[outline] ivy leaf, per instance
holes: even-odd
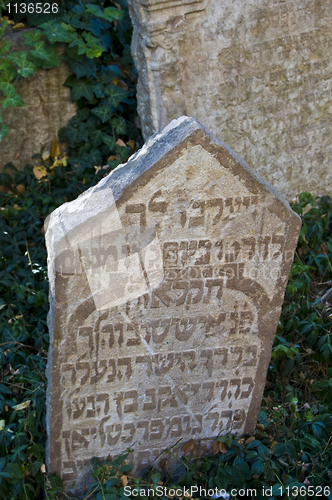
[[[258,458],[258,459],[254,461],[251,467],[251,472],[252,474],[256,474],[259,476],[263,471],[263,462],[261,458]]]
[[[124,14],[124,12],[114,7],[108,7],[104,9],[104,15],[107,16],[103,18],[105,19],[110,20],[120,20],[123,18]]]
[[[92,14],[97,17],[110,21],[122,19],[123,15],[124,15],[123,11],[116,9],[118,8],[112,7],[108,7],[106,8],[102,11],[97,5],[93,4],[87,4],[86,7],[87,12],[91,13]]]
[[[12,478],[17,479],[21,478],[22,474],[21,473],[20,465],[18,463],[14,462],[8,462],[5,468],[6,471]]]
[[[100,37],[100,41],[105,49],[106,50],[107,50],[111,47],[112,43],[112,39],[109,33],[110,32],[104,32]]]
[[[127,161],[128,158],[131,153],[131,150],[128,148],[124,146],[120,146],[117,142],[115,145],[115,153],[119,155],[121,160],[123,161]]]
[[[99,106],[91,110],[93,114],[94,114],[99,118],[100,118],[103,123],[104,123],[110,119],[112,113],[110,105],[104,104],[106,105]]]
[[[73,39],[73,37],[69,32],[64,29],[62,25],[59,24],[52,21],[42,25],[42,28],[43,32],[50,42],[53,43],[58,42],[71,43]]]
[[[34,44],[34,50],[31,50],[30,53],[33,56],[43,60],[48,60],[49,58],[49,56],[46,49],[45,48],[44,41],[40,40]]]
[[[79,0],[78,3],[73,6],[70,10],[75,13],[84,13],[85,10],[84,7],[83,3]]]
[[[113,137],[104,133],[102,137],[103,139],[104,144],[106,144],[109,148],[109,149],[113,151],[115,148],[115,142]]]
[[[103,92],[104,88],[103,85],[100,83],[94,85],[94,93],[97,98],[101,98],[105,97],[104,90]]]
[[[100,19],[96,18],[90,18],[88,23],[86,23],[86,29],[92,32],[95,36],[100,37],[101,31],[104,27]]]
[[[91,77],[89,76],[96,77],[96,67],[92,60],[90,59],[84,58],[83,62],[78,62],[78,61],[71,58],[68,58],[64,57],[64,58],[68,63],[71,70],[78,77],[76,78],[80,78],[84,76]]]
[[[94,97],[94,87],[90,82],[88,79],[79,78],[67,83],[68,86],[72,87],[70,93],[72,102],[79,100],[81,97],[85,97],[88,101],[92,101]]]
[[[55,46],[48,46],[45,50],[45,56],[47,56],[47,59],[41,61],[41,65],[43,69],[50,69],[60,65],[60,61],[58,56],[56,50]],[[36,65],[40,64],[40,62],[39,58],[32,57],[32,63],[33,61]]]
[[[33,74],[36,69],[36,67],[32,62],[28,61],[28,54],[25,52],[13,52],[7,56],[8,61],[9,60],[18,66],[18,68],[17,72],[22,76],[25,78],[31,74]]]
[[[6,61],[4,61],[1,65],[0,82],[9,83],[15,78],[16,74],[17,74],[15,69],[12,65],[12,64]],[[9,57],[9,56],[10,55],[6,56]]]
[[[1,42],[0,51],[0,55],[4,54],[4,53],[9,51],[11,47],[11,43],[10,42],[6,40],[2,40]]]
[[[74,28],[85,29],[86,25],[86,23],[82,21],[77,18],[73,18],[70,22],[71,24]]]
[[[10,106],[17,107],[24,106],[25,104],[24,102],[15,90],[14,86],[9,83],[1,83],[0,85],[0,89],[6,97],[2,102],[2,108],[6,108]]]
[[[111,84],[106,87],[104,91],[106,95],[110,96],[107,100],[115,109],[120,103],[121,102],[128,97],[128,92],[125,90],[113,84]]]
[[[126,134],[127,129],[126,124],[126,123],[123,117],[116,117],[112,119],[111,124],[117,134]]]
[[[85,153],[82,157],[81,161],[85,163],[85,164],[89,166],[100,165],[104,162],[103,161],[99,151],[96,149],[91,149],[89,153]]]
[[[70,47],[68,48],[77,47],[78,55],[82,55],[87,53],[89,49],[82,39],[77,37],[69,46]]]
[[[98,129],[95,129],[91,132],[90,133],[89,138],[91,138],[91,142],[94,148],[96,148],[101,144],[103,143],[103,133],[102,131]]]
[[[101,55],[105,50],[105,48],[101,47],[102,46],[95,44],[97,45],[95,45],[87,50],[86,55],[88,58],[92,59],[100,57]]]
[[[72,48],[66,47],[65,52],[63,57],[69,64],[70,60],[74,60],[81,63],[84,61],[84,56],[82,55],[78,55],[78,52],[76,47]]]
[[[68,125],[65,130],[65,135],[68,140],[71,144],[76,144],[82,142],[84,142],[88,140],[88,132],[79,128]]]
[[[42,37],[42,33],[38,30],[31,30],[25,32],[20,35],[24,40],[24,44],[34,47],[35,47],[36,42],[40,41]]]
[[[109,83],[115,78],[121,78],[122,76],[121,70],[120,70],[118,66],[112,64],[103,68],[101,74],[103,83]]]

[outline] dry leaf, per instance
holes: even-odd
[[[117,156],[115,155],[111,156],[110,156],[107,161],[112,161],[117,159]]]
[[[123,475],[122,477],[121,475],[120,481],[123,487],[127,486],[128,482],[128,480],[127,476]]]
[[[330,314],[327,318],[331,323],[332,321],[332,314]]]
[[[38,180],[48,175],[46,169],[43,167],[37,167],[37,166],[33,168],[33,172],[35,176]]]
[[[4,405],[4,408],[7,413],[9,410],[9,409],[8,405]]]
[[[226,447],[225,447],[224,443],[220,442],[216,440],[213,442],[212,449],[212,454],[215,455],[219,452],[223,453],[223,454],[227,453]]]
[[[60,151],[59,144],[58,145],[57,141],[55,137],[52,141],[52,145],[50,153],[50,156],[54,158],[57,157],[57,158],[59,157],[61,153]]]
[[[116,76],[112,81],[111,83],[115,85],[117,85],[118,78],[117,80]]]
[[[23,194],[26,192],[26,189],[24,185],[22,184],[20,184],[16,186],[16,189],[18,193]]]
[[[158,481],[157,485],[158,484],[159,485],[163,485],[163,482],[162,481]]]
[[[220,444],[219,442],[215,440],[213,443],[212,448],[212,455],[216,455],[220,450],[219,449],[219,444]]]
[[[226,454],[227,452],[227,448],[226,450],[225,444],[220,442],[219,445],[219,450],[222,454]]]
[[[115,144],[116,144],[123,147],[127,147],[125,143],[120,139],[118,139]]]
[[[96,175],[102,168],[101,166],[94,166],[95,172]]]
[[[11,28],[14,30],[24,28],[25,28],[25,25],[22,23],[18,23]]]
[[[15,205],[14,203],[13,208],[17,210],[21,210],[23,208],[21,207],[16,204]]]
[[[40,470],[42,473],[46,473],[46,469],[45,464],[42,464],[40,468]]]
[[[249,437],[245,442],[246,447],[248,444],[254,440],[256,439],[254,438],[256,437],[253,436]]]
[[[186,443],[182,446],[183,453],[186,455],[192,451],[194,449],[195,445],[195,441],[192,439]]]
[[[129,140],[126,144],[132,149],[136,148],[135,147],[135,141],[133,140]]]
[[[26,402],[16,405],[12,407],[14,410],[18,411],[22,410],[26,408],[30,405],[31,401],[32,400],[27,400]]]

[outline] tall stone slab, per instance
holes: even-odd
[[[331,45],[332,3],[319,0],[128,0],[134,28],[132,50],[139,76],[138,89],[138,107],[145,139],[182,114],[193,115],[215,134],[241,154],[254,170],[270,182],[286,197],[291,198],[303,191],[310,191],[317,195],[332,194],[331,144],[332,130],[329,114],[332,102],[331,86],[332,78]]]
[[[69,490],[74,480],[78,489],[82,488],[89,474],[89,460],[94,456],[102,457],[114,456],[133,446],[133,468],[135,475],[148,468],[165,448],[193,439],[199,440],[230,432],[237,436],[253,432],[261,402],[271,351],[292,259],[300,227],[300,219],[277,191],[253,173],[240,157],[193,118],[181,117],[150,139],[138,153],[73,202],[64,204],[50,215],[46,233],[50,286],[49,326],[51,338],[48,366],[47,423],[48,435],[47,460],[49,472],[60,472]],[[202,440],[202,451],[209,449],[209,441]]]

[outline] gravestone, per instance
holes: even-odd
[[[53,212],[48,220],[46,233],[50,286],[50,302],[49,325],[51,340],[48,364],[47,423],[48,434],[47,461],[49,471],[60,473],[68,489],[74,480],[79,490],[88,478],[89,461],[94,455],[103,458],[121,453],[133,444],[133,473],[138,474],[150,466],[163,450],[179,441],[199,440],[230,432],[237,436],[253,432],[260,407],[271,351],[292,259],[300,228],[300,220],[279,193],[252,172],[242,159],[193,118],[181,117],[154,136],[128,161],[74,201],[63,205]],[[202,451],[207,450],[212,442],[202,440]]]
[[[332,2],[307,0],[128,0],[133,26],[132,51],[139,76],[137,91],[139,113],[145,140],[172,120],[182,115],[193,115],[219,138],[235,149],[256,172],[267,180],[289,200],[303,191],[309,191],[316,195],[332,194],[332,170],[330,165],[332,128],[328,113],[332,103],[331,84],[332,74],[331,43]]]

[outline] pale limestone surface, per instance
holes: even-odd
[[[11,132],[0,141],[0,171],[2,171],[6,163],[11,162],[19,169],[23,169],[26,163],[34,164],[33,155],[40,153],[41,147],[45,147],[44,151],[50,151],[53,139],[58,137],[58,130],[67,125],[71,117],[76,114],[76,104],[70,101],[70,89],[62,85],[71,73],[69,67],[61,58],[64,48],[64,44],[56,44],[56,49],[61,62],[60,66],[52,69],[38,69],[36,73],[25,79],[20,77],[14,87],[25,103],[25,106],[16,108],[10,107],[5,109],[3,113],[3,120]],[[24,44],[19,32],[13,32],[8,28],[5,37],[12,45],[11,51],[29,50],[28,46]],[[62,144],[61,149],[63,153],[66,145]]]
[[[133,474],[139,474],[152,464],[165,448],[193,439],[201,442],[201,452],[207,452],[212,442],[203,439],[230,432],[237,436],[253,431],[260,406],[273,341],[290,267],[300,228],[300,220],[280,194],[250,171],[242,159],[193,118],[181,117],[149,140],[142,149],[98,184],[72,202],[63,205],[50,215],[46,233],[50,286],[50,302],[49,325],[51,340],[48,364],[47,423],[48,434],[47,463],[49,472],[59,472],[69,491],[74,480],[79,491],[89,479],[89,460],[94,456],[104,458],[118,454],[133,446]]]
[[[145,139],[182,114],[193,116],[234,149],[261,175],[289,199],[304,191],[311,191],[314,195],[332,194],[332,178],[331,155],[332,131],[330,118],[332,107],[332,62],[331,58],[332,36],[331,30],[332,14],[332,2],[318,0],[128,0],[134,28],[132,51],[139,75],[138,90],[138,109]]]

